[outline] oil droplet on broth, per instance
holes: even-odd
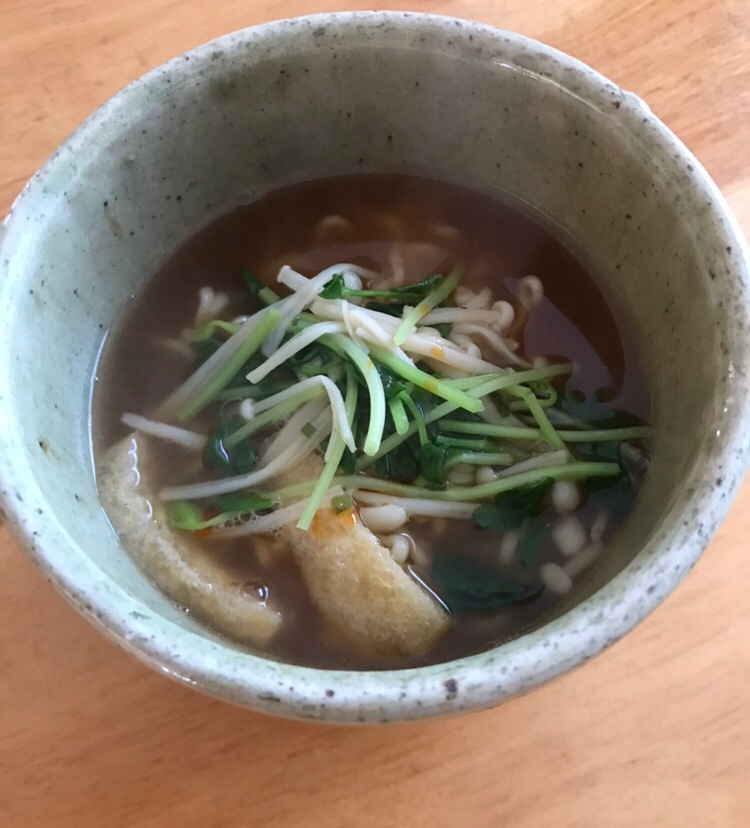
[[[263,582],[252,579],[244,582],[240,587],[240,594],[245,597],[252,598],[258,601],[261,605],[265,606],[269,597],[269,589]]]

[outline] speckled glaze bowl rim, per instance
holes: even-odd
[[[725,469],[721,483],[705,473],[705,464],[692,468],[684,499],[666,512],[658,530],[631,564],[589,599],[542,628],[485,653],[434,666],[386,672],[326,671],[283,664],[245,653],[185,629],[156,614],[105,576],[45,507],[45,501],[20,446],[0,433],[0,492],[9,527],[22,548],[50,582],[94,626],[150,667],[180,682],[227,701],[276,715],[333,722],[383,722],[452,714],[490,706],[539,685],[579,665],[617,641],[662,602],[696,561],[726,511],[745,470],[750,416],[744,370],[728,385],[732,401],[710,426],[721,430],[725,438],[710,460]],[[394,12],[353,12],[316,15],[274,22],[229,34],[173,59],[133,82],[100,107],[59,147],[25,187],[5,221],[5,230],[44,206],[46,184],[105,133],[145,90],[169,76],[192,72],[218,49],[228,54],[256,44],[281,40],[308,27],[325,27],[357,37],[357,27],[418,27],[447,39],[470,38],[491,47],[514,47],[545,61],[546,72],[536,74],[540,81],[553,83],[633,133],[640,140],[675,159],[710,212],[726,242],[728,274],[745,292],[750,280],[747,247],[720,192],[697,160],[634,94],[627,93],[584,64],[536,41],[474,22],[425,14]],[[744,343],[739,328],[750,323],[750,310],[746,302],[726,311],[726,325],[734,331],[733,342]],[[699,530],[685,518],[696,507],[707,517]],[[12,419],[12,405],[5,394],[0,402],[0,421]],[[738,365],[747,365],[750,348],[738,343],[735,356]],[[3,233],[0,229],[0,266],[3,260]]]

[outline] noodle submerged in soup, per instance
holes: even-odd
[[[182,246],[136,300],[106,350],[97,378],[93,430],[99,485],[106,511],[125,548],[156,584],[214,630],[275,658],[326,668],[377,669],[432,663],[474,653],[528,630],[591,572],[632,503],[648,466],[649,400],[632,341],[615,307],[604,300],[590,273],[553,227],[495,198],[442,182],[403,175],[364,174],[311,181],[272,192],[219,218]]]

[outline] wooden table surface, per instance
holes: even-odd
[[[0,527],[0,828],[183,828],[441,826],[553,828],[711,828],[750,825],[750,582],[747,578],[750,490],[748,481],[712,545],[677,593],[626,639],[578,672],[498,709],[456,719],[385,728],[345,729],[279,721],[234,709],[166,681],[107,643],[51,591]],[[641,96],[700,158],[728,197],[746,232],[750,232],[750,0],[455,0],[393,7],[470,17],[536,37],[579,58]],[[222,33],[267,20],[316,11],[373,6],[319,0],[0,0],[0,216],[39,164],[82,118],[127,82],[171,56]]]

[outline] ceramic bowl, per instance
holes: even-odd
[[[54,153],[17,199],[0,235],[0,480],[5,517],[21,547],[58,591],[86,618],[126,650],[165,675],[229,702],[284,716],[342,722],[407,720],[491,706],[562,674],[602,651],[648,615],[682,579],[706,546],[744,473],[748,450],[748,257],[739,231],[722,197],[698,162],[641,100],[570,57],[524,37],[461,20],[403,13],[351,13],[292,19],[234,33],[175,58],[118,93],[94,114]],[[640,344],[656,404],[653,464],[635,509],[602,562],[545,625],[492,651],[437,666],[379,673],[322,671],[278,663],[244,652],[200,627],[161,594],[130,562],[102,513],[94,480],[89,435],[90,380],[104,336],[145,281],[187,236],[234,203],[279,183],[337,172],[369,169],[418,171],[476,186],[497,188],[544,211],[583,247],[598,267],[614,300],[625,306]]]

